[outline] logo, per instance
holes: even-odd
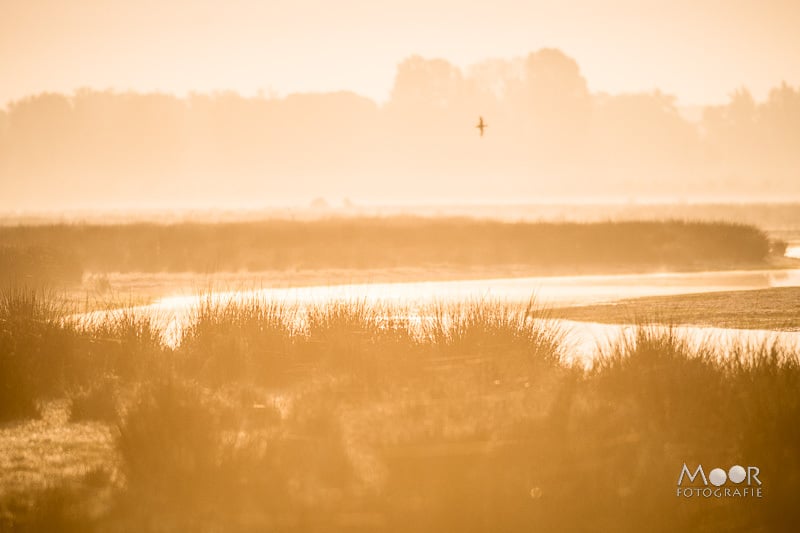
[[[684,462],[678,479],[676,496],[688,498],[696,497],[711,498],[726,498],[731,497],[738,498],[753,497],[762,498],[762,483],[759,478],[760,469],[754,465],[745,467],[738,465],[731,466],[727,471],[722,468],[714,468],[707,475],[700,464],[692,471]]]

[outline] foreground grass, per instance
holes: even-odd
[[[302,310],[260,301],[225,304],[209,299],[199,307],[178,348],[169,349],[149,322],[124,311],[94,325],[73,325],[39,293],[8,293],[0,310],[0,386],[12,403],[2,403],[8,434],[26,432],[43,406],[68,398],[72,413],[56,424],[67,434],[89,426],[108,429],[114,448],[91,469],[49,478],[45,484],[0,492],[0,529],[70,531],[502,531],[781,530],[800,519],[795,501],[800,479],[800,372],[797,355],[775,345],[737,347],[723,359],[712,346],[691,346],[671,330],[641,328],[600,354],[592,369],[567,365],[561,334],[534,305],[520,308],[484,302],[430,308],[425,321],[409,320],[407,311],[349,302]],[[679,499],[674,494],[682,463],[707,466],[759,465],[764,493],[763,499]]]

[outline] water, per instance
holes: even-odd
[[[800,269],[788,270],[761,270],[546,277],[513,278],[403,283],[356,284],[218,292],[211,295],[187,295],[164,298],[150,305],[134,308],[135,313],[149,314],[164,331],[167,342],[174,346],[178,343],[182,332],[200,302],[208,298],[218,303],[245,301],[252,299],[280,303],[300,308],[338,301],[358,301],[373,305],[388,305],[412,311],[434,303],[454,303],[468,301],[493,301],[511,303],[527,303],[534,296],[538,305],[548,306],[582,305],[615,301],[624,298],[764,288],[800,285]],[[722,348],[738,342],[760,344],[766,340],[775,340],[800,349],[800,332],[782,332],[699,327],[680,327],[678,332],[697,342],[712,341]],[[562,320],[572,356],[579,359],[589,359],[596,353],[598,345],[608,344],[631,330],[632,326],[611,325]],[[88,314],[90,320],[101,319],[106,312]]]
[[[551,306],[580,305],[609,302],[628,298],[792,286],[800,286],[800,269],[786,270],[757,270],[574,276],[483,279],[475,280],[351,284],[250,290],[216,293],[215,298],[224,301],[256,297],[286,303],[306,305],[341,300],[355,300],[396,305],[421,305],[437,302],[445,303],[488,299],[514,303],[525,303],[533,296],[540,305]],[[150,307],[173,311],[197,305],[198,295],[162,298]]]

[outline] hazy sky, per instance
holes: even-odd
[[[496,0],[481,2],[441,0],[271,0],[260,1],[146,0],[0,0],[0,103],[45,90],[68,92],[80,87],[170,91],[177,93],[229,89],[252,95],[260,88],[280,93],[348,89],[385,101],[393,80],[396,64],[410,54],[442,57],[462,66],[490,57],[512,58],[543,47],[558,47],[577,60],[593,91],[626,92],[658,88],[678,96],[682,104],[722,102],[734,88],[745,85],[759,98],[782,80],[800,84],[800,2],[791,0],[541,1]]]

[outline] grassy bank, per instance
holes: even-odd
[[[551,310],[552,316],[574,320],[618,324],[634,324],[642,322],[666,324],[679,324],[747,329],[764,329],[794,331],[800,330],[800,287],[778,287],[766,289],[732,291],[625,299],[611,304],[559,308]]]
[[[254,300],[230,305],[207,302],[198,309],[178,348],[169,349],[149,322],[122,311],[102,322],[83,326],[63,321],[64,311],[36,292],[7,293],[0,308],[0,386],[4,419],[0,444],[10,457],[16,453],[4,438],[17,442],[43,407],[66,400],[65,415],[52,423],[52,433],[84,435],[74,440],[73,454],[88,446],[87,424],[108,428],[113,442],[107,459],[88,464],[46,484],[1,491],[0,529],[78,531],[354,531],[707,530],[712,529],[781,531],[800,518],[795,502],[800,476],[800,369],[797,356],[775,345],[737,348],[722,359],[712,346],[692,347],[673,332],[643,328],[604,352],[591,370],[569,366],[560,331],[536,307],[508,307],[488,302],[430,308],[433,319],[420,325],[403,318],[403,311],[351,303],[301,310]],[[762,499],[676,498],[676,483],[684,461],[691,466],[757,465],[761,470]]]
[[[348,218],[306,221],[276,220],[257,222],[92,225],[86,224],[0,227],[0,245],[17,249],[35,247],[70,256],[86,272],[208,272],[304,269],[354,269],[443,266],[458,267],[517,265],[525,267],[529,275],[637,271],[652,269],[688,270],[703,268],[729,269],[765,265],[776,246],[756,227],[727,223],[670,221],[650,222],[555,223],[510,223],[486,220],[396,217],[392,218]]]

